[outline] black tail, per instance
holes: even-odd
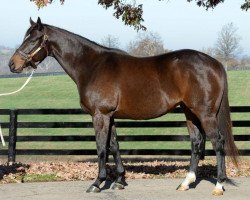
[[[225,139],[225,151],[226,155],[230,157],[235,166],[238,167],[238,160],[239,152],[235,144],[234,139],[232,132],[232,124],[230,114],[230,109],[228,99],[228,89],[226,75],[225,78],[224,90],[221,103],[217,116],[218,123],[220,132],[224,135]]]

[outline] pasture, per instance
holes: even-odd
[[[5,109],[22,108],[80,108],[79,103],[79,99],[76,87],[73,81],[66,75],[56,76],[34,77],[23,91],[13,96],[0,97],[0,106]],[[231,106],[245,106],[250,105],[250,71],[228,71],[229,93],[229,101]],[[44,149],[48,148],[59,149],[95,149],[95,142],[34,142],[20,142],[16,144],[18,149],[27,148],[33,148]],[[154,149],[190,149],[190,142],[132,142],[120,142],[120,149],[136,148],[138,149],[142,148],[145,149],[149,148]],[[18,135],[93,135],[95,130],[89,128],[85,129],[75,129],[18,129]],[[118,135],[136,135],[145,134],[152,135],[156,134],[160,135],[177,134],[187,134],[187,128],[173,128],[169,129],[161,128],[128,128],[118,128]],[[58,122],[62,121],[67,122],[72,122],[90,121],[92,117],[83,115],[57,116],[37,115],[35,116],[21,116],[18,121],[40,122],[53,121]],[[10,92],[18,88],[25,82],[26,78],[2,78],[0,81],[0,93]],[[159,121],[185,120],[184,114],[170,114],[153,120]],[[233,120],[249,120],[249,113],[235,113],[231,115]],[[234,134],[250,134],[249,128],[234,128]],[[246,141],[247,142],[237,142],[237,146],[243,149],[250,148],[250,142]],[[0,122],[8,122],[8,118],[0,115]],[[207,148],[211,148],[210,142],[207,143]],[[7,129],[4,130],[4,135],[7,135]]]

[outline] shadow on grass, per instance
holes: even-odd
[[[15,177],[16,180],[16,176],[21,175],[22,178],[22,174],[25,174],[25,169],[29,168],[31,166],[27,164],[17,163],[15,163],[11,165],[5,164],[1,164],[0,167],[0,181],[5,177],[3,176],[7,176],[11,174]],[[22,181],[21,179],[20,181]]]

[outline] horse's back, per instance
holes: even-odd
[[[219,62],[205,54],[192,50],[180,50],[157,56],[142,58],[131,57],[127,55],[120,55],[122,62],[119,67],[121,68],[117,79],[119,82],[119,103],[118,105],[117,116],[123,116],[130,115],[129,118],[141,119],[158,117],[166,113],[182,102],[191,106],[198,106],[198,104],[205,104],[209,102],[214,109],[217,109],[219,100],[222,94],[224,75],[224,71],[223,67]],[[220,97],[215,100],[214,95]],[[125,56],[125,59],[121,58]]]

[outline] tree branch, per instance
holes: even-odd
[[[250,10],[250,0],[245,0],[245,2],[246,3],[242,4],[241,8],[242,10],[246,10],[246,12],[249,8]]]
[[[125,25],[128,25],[134,27],[137,31],[140,30],[146,30],[146,27],[142,24],[144,20],[143,17],[143,6],[142,4],[136,5],[136,0],[98,0],[98,4],[102,5],[105,9],[111,8],[115,9],[113,14],[117,19],[121,18]],[[186,1],[191,2],[195,1],[196,3],[199,7],[203,7],[207,10],[210,8],[214,8],[219,4],[224,2],[226,0],[188,0]],[[29,0],[32,1],[40,8],[44,7],[56,0]],[[244,1],[246,2],[241,5],[241,9],[247,11],[250,7],[250,0],[246,0]],[[63,4],[65,0],[61,0],[59,1]],[[159,0],[157,1],[161,1],[163,0]]]

